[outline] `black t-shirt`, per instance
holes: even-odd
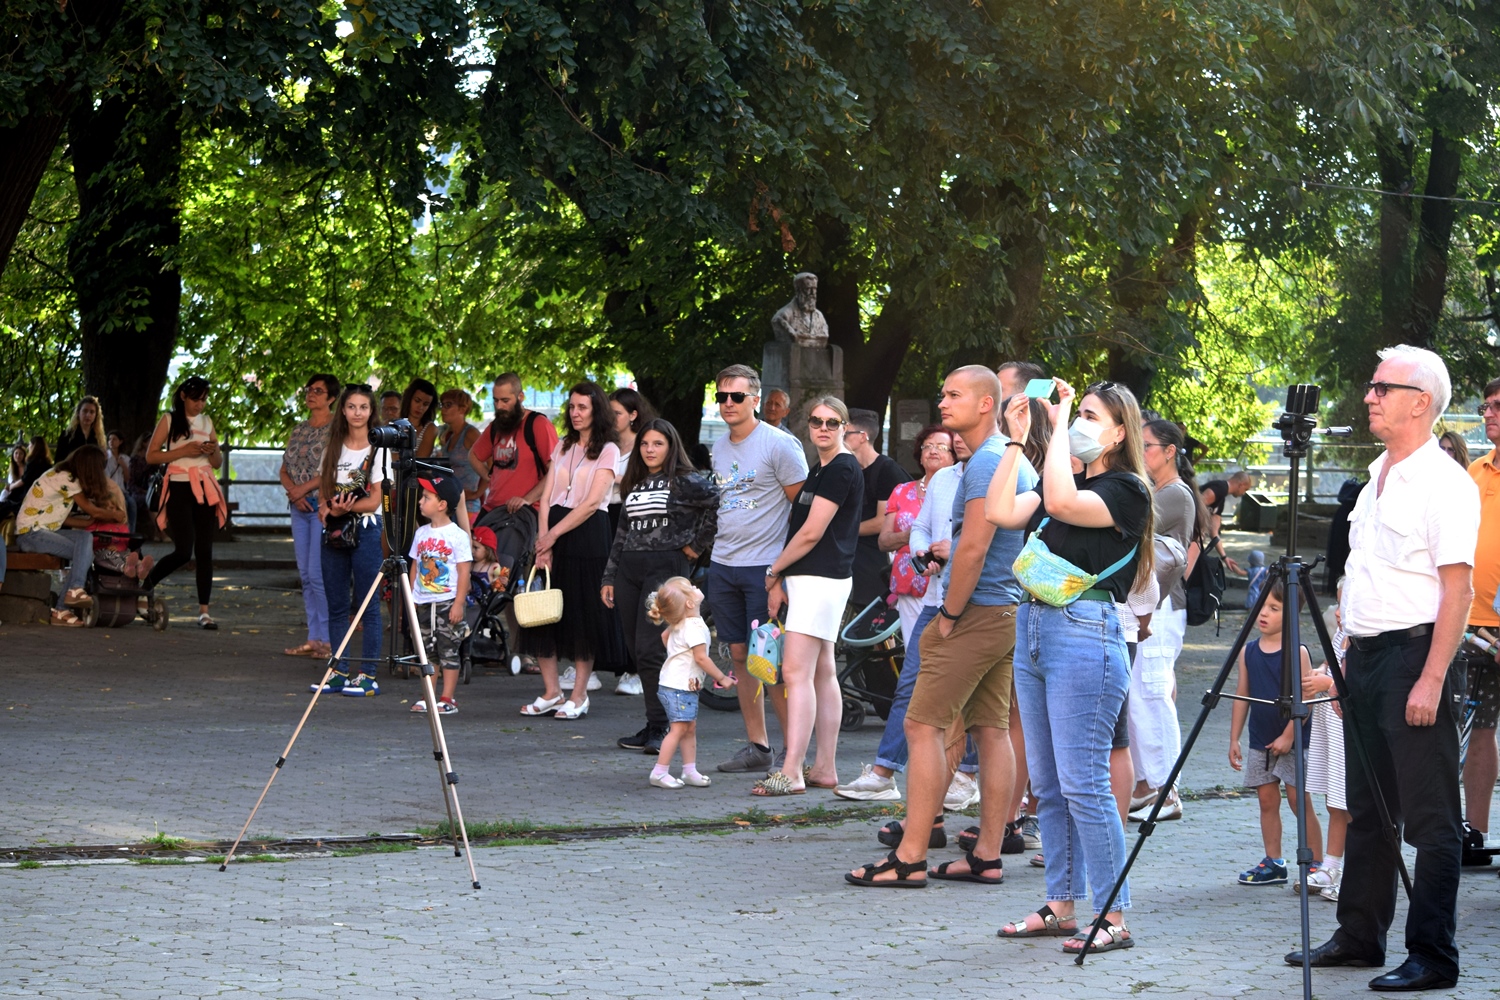
[[[1229,494],[1229,486],[1227,480],[1211,480],[1200,485],[1200,493],[1212,490],[1214,495],[1213,503],[1208,503],[1205,496],[1206,506],[1211,513],[1222,516],[1225,504]]]
[[[814,464],[792,507],[786,538],[788,543],[807,521],[814,499],[820,497],[838,504],[838,509],[822,535],[808,554],[784,570],[784,575],[809,575],[840,579],[851,578],[864,491],[860,465],[849,453],[839,453],[826,465]]]
[[[1091,574],[1097,574],[1137,547],[1135,555],[1119,570],[1094,584],[1096,588],[1109,591],[1117,602],[1123,603],[1133,586],[1147,517],[1152,502],[1150,493],[1143,481],[1130,473],[1111,471],[1091,479],[1075,476],[1078,490],[1096,493],[1105,504],[1116,524],[1112,528],[1086,528],[1067,524],[1053,517],[1042,531],[1042,539],[1052,552]],[[1027,530],[1032,532],[1046,515],[1044,503],[1032,518]],[[1036,492],[1043,494],[1043,486],[1039,484]]]
[[[859,536],[854,565],[854,584],[851,598],[861,608],[877,597],[885,596],[889,592],[890,572],[890,554],[880,551],[878,534]],[[879,514],[883,519],[885,503],[896,487],[908,481],[909,477],[899,464],[887,456],[880,455],[863,471],[863,500],[860,511],[861,520],[867,520]]]

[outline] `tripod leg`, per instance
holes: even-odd
[[[1352,729],[1345,729],[1349,737],[1345,744],[1352,745],[1361,768],[1372,791],[1376,808],[1391,843],[1406,894],[1410,897],[1412,890],[1412,881],[1402,853],[1400,835],[1392,819],[1386,799],[1378,783],[1366,749],[1357,731]],[[1344,712],[1351,711],[1348,687],[1331,639],[1328,633],[1312,587],[1308,586],[1305,592],[1315,629],[1317,633]]]
[[[466,857],[474,890],[480,888],[456,789],[458,778],[453,769],[437,707],[437,698],[433,684],[433,671],[426,652],[409,580],[405,574],[400,574],[400,585],[405,608],[414,627],[413,633],[428,709],[427,713],[433,741],[433,754],[437,762],[456,855],[462,854]]]
[[[378,589],[382,578],[377,576],[364,598],[356,615],[351,619],[347,630],[336,651],[330,656],[322,679],[282,753],[276,762],[271,775],[251,811],[243,827],[223,861],[219,870],[224,872],[237,850],[276,777],[280,772],[324,688],[328,684],[354,633],[356,626]]]
[[[1282,668],[1280,702],[1284,716],[1294,722],[1292,745],[1297,802],[1294,811],[1297,834],[1297,862],[1301,889],[1299,901],[1304,1000],[1312,1000],[1310,950],[1309,875],[1313,855],[1307,845],[1307,821],[1306,762],[1303,738],[1309,718],[1307,706],[1302,702],[1302,649],[1300,635],[1300,611],[1303,588],[1312,596],[1305,577],[1305,565],[1289,555],[1280,561],[1290,567],[1285,584],[1285,601],[1282,620]]]
[[[1168,790],[1173,787],[1212,710],[1217,706],[1225,684],[1271,591],[1274,581],[1282,578],[1284,571],[1278,563],[1269,569],[1260,595],[1247,617],[1210,689],[1203,696],[1203,708],[1188,735],[1163,787]],[[1090,930],[1090,942],[1103,929],[1110,908],[1124,886],[1128,876],[1148,837],[1154,832],[1157,819],[1167,795],[1158,795],[1147,818],[1139,827],[1139,838],[1130,853],[1105,903],[1100,909]],[[1085,962],[1087,949],[1080,951],[1074,962],[1080,966]]]

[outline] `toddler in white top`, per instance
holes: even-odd
[[[649,779],[651,786],[680,790],[685,784],[700,787],[710,786],[711,780],[696,769],[696,722],[700,689],[705,676],[711,676],[724,688],[735,683],[717,667],[708,655],[709,631],[699,612],[704,595],[685,578],[678,576],[667,580],[646,599],[647,614],[653,622],[671,626],[663,634],[666,656],[660,671],[658,697],[665,709],[670,725],[669,732],[663,737],[658,757]],[[669,769],[673,755],[680,749],[683,761],[682,778],[673,777]]]

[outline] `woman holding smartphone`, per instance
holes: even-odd
[[[1075,900],[1092,898],[1099,910],[1125,864],[1124,833],[1110,785],[1110,753],[1116,723],[1130,680],[1125,639],[1115,604],[1125,603],[1132,587],[1152,574],[1152,503],[1142,455],[1141,418],[1135,398],[1126,387],[1108,382],[1091,385],[1079,403],[1077,421],[1068,426],[1076,390],[1057,379],[1058,402],[1047,407],[1053,430],[1038,489],[1018,495],[1016,489],[1022,444],[1031,430],[1030,392],[1010,399],[1005,416],[1013,436],[987,492],[985,517],[999,528],[1032,530],[1053,554],[1095,579],[1090,587],[1061,607],[1033,597],[1018,608],[1014,681],[1027,736],[1026,753],[1045,849],[1046,901],[1037,911],[1000,928],[999,937],[1069,936],[1063,951],[1092,953],[1134,947],[1122,917],[1131,902],[1125,885],[1095,936],[1074,914]],[[1023,568],[1024,549],[1016,568],[1023,585],[1038,587]],[[1084,470],[1074,476],[1071,459],[1082,461]]]
[[[752,795],[778,796],[804,793],[808,781],[819,787],[837,787],[836,752],[842,713],[842,694],[835,671],[834,643],[853,585],[853,572],[864,486],[862,469],[842,441],[849,414],[842,400],[826,395],[813,400],[808,421],[809,435],[819,455],[792,507],[784,549],[765,571],[770,613],[785,609],[782,677],[787,699],[786,756],[782,767],[754,785]],[[816,757],[804,777],[803,762],[815,727],[817,735]]]

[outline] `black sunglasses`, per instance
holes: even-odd
[[[1367,393],[1373,391],[1378,398],[1384,398],[1391,389],[1402,389],[1420,392],[1429,391],[1419,387],[1411,385],[1378,381],[1367,381],[1363,387]]]
[[[371,385],[362,383],[356,384],[346,384],[343,392],[362,392],[368,394],[374,393]]]
[[[1084,393],[1085,395],[1105,392],[1119,388],[1119,384],[1112,381],[1098,381],[1086,387]]]
[[[808,424],[811,429],[818,429],[837,430],[843,425],[844,421],[839,418],[826,418],[808,417]]]
[[[741,404],[745,402],[747,398],[753,397],[758,398],[758,394],[742,392],[726,392],[720,391],[715,393],[715,400],[719,405],[731,400],[737,404]]]

